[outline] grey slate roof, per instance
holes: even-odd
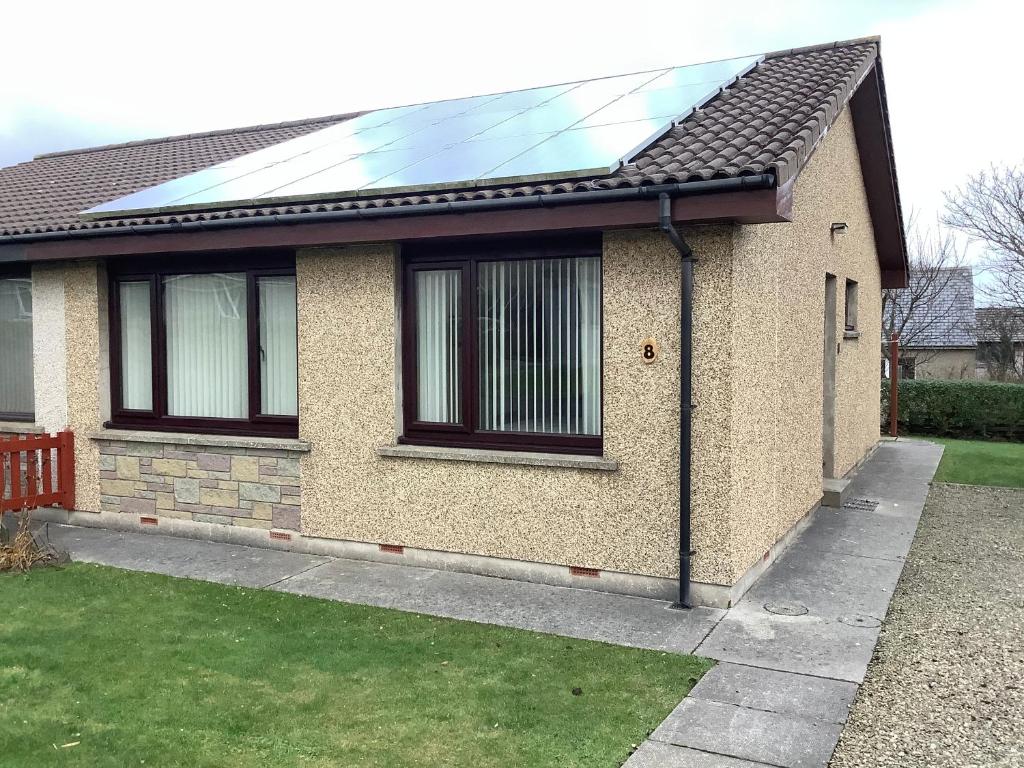
[[[251,151],[347,119],[349,115],[271,126],[262,126],[54,154],[0,170],[0,236],[234,218],[422,204],[620,188],[772,173],[780,185],[796,176],[878,57],[878,37],[769,53],[760,65],[641,153],[636,159],[609,176],[514,186],[484,187],[394,197],[366,198],[228,210],[156,215],[127,219],[81,220],[80,211]]]
[[[1006,330],[1014,342],[1024,343],[1024,308],[990,307],[976,309],[977,327],[977,337],[979,342],[997,342],[1001,340],[1001,334]]]
[[[927,275],[910,273],[910,287],[897,292],[896,306],[901,316],[910,311],[903,333],[907,346],[914,348],[972,348],[976,346],[973,274],[969,267],[944,270],[945,276],[934,280],[930,289],[922,285],[929,279]],[[910,310],[911,297],[920,293],[920,298]]]

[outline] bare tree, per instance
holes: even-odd
[[[1009,307],[1024,307],[1024,169],[1016,167],[993,167],[987,172],[983,171],[970,178],[965,185],[946,195],[946,213],[943,220],[946,225],[962,232],[986,248],[986,257],[983,265],[987,279],[981,282],[979,289],[993,304]]]
[[[995,381],[1012,382],[1024,382],[1024,309],[1016,308],[984,308],[977,311],[978,361],[983,365],[988,378]]]
[[[962,273],[956,272],[965,265],[965,252],[950,232],[922,227],[916,214],[912,214],[907,227],[907,240],[910,272],[907,289],[884,289],[882,293],[882,323],[883,327],[882,358],[888,359],[888,341],[893,333],[899,333],[901,348],[916,348],[914,357],[917,362],[925,362],[937,353],[937,348],[933,351],[924,343],[959,329],[970,331],[973,324],[973,316],[964,316],[962,301],[953,288],[954,282],[962,279]]]

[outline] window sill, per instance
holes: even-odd
[[[47,431],[41,426],[39,426],[30,421],[20,422],[21,421],[0,420],[0,433],[9,434],[42,434]]]
[[[843,336],[845,340],[853,340],[861,338],[861,331],[853,330],[845,330]]]
[[[88,435],[89,439],[98,442],[140,442],[202,447],[285,450],[301,453],[310,452],[311,446],[307,441],[291,438],[256,437],[131,430],[106,429]]]
[[[376,448],[377,456],[396,458],[408,458],[534,466],[569,468],[608,471],[617,471],[619,466],[617,461],[597,456],[476,449],[412,445],[389,445]]]

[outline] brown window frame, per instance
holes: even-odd
[[[31,282],[31,268],[28,264],[20,265],[6,265],[0,266],[0,279],[29,279]],[[35,414],[33,409],[33,412],[10,412],[0,411],[0,420],[15,422],[35,423]],[[33,336],[35,332],[35,315],[34,294],[33,297]],[[34,389],[34,368],[30,373],[33,377],[33,391]]]
[[[260,414],[261,396],[258,279],[266,277],[296,276],[294,253],[262,253],[226,256],[214,253],[116,261],[108,265],[109,338],[111,385],[111,418],[106,427],[160,431],[276,437],[298,437],[298,417]],[[245,273],[247,282],[248,419],[171,416],[167,413],[166,329],[164,307],[164,277],[176,275],[226,273]],[[122,399],[120,282],[146,282],[150,283],[150,313],[152,348],[152,410],[124,409]]]
[[[479,429],[479,375],[477,367],[478,351],[478,294],[476,289],[479,263],[484,262],[603,256],[601,235],[552,239],[541,241],[502,240],[410,246],[403,247],[401,262],[401,357],[403,434],[397,440],[402,444],[501,450],[600,455],[603,451],[603,403],[604,391],[603,362],[603,305],[601,313],[599,350],[601,430],[602,435],[556,435],[526,432],[486,431]],[[423,422],[416,420],[417,387],[414,273],[422,269],[461,269],[462,348],[460,358],[462,389],[460,400],[462,424],[442,424]],[[603,298],[603,282],[599,289]]]

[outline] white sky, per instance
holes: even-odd
[[[882,50],[904,210],[917,209],[923,219],[933,220],[942,206],[942,193],[991,163],[1015,164],[1024,160],[1024,101],[1020,94],[1021,4],[1010,1],[765,0],[569,2],[518,0],[514,3],[462,2],[201,2],[146,3],[10,2],[4,7],[0,53],[0,166],[21,161],[41,152],[118,141],[292,119],[588,78],[877,34],[882,35]]]

